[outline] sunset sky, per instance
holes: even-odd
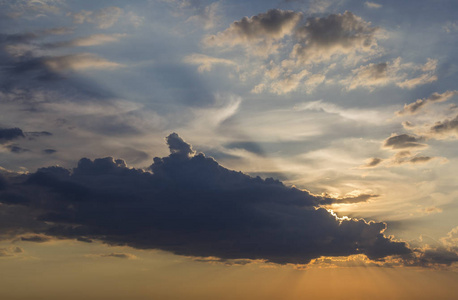
[[[0,300],[207,299],[458,299],[458,107],[458,2],[454,0],[363,1],[345,0],[276,0],[234,1],[179,0],[91,1],[81,0],[0,0]]]

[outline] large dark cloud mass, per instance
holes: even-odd
[[[72,172],[59,167],[42,168],[35,173],[18,177],[6,176],[8,181],[3,180],[0,196],[2,204],[0,210],[8,209],[11,220],[15,213],[20,213],[20,218],[0,229],[2,236],[29,233],[82,240],[98,239],[110,244],[123,245],[145,249],[161,249],[182,255],[199,256],[212,256],[224,259],[262,259],[277,263],[308,263],[311,259],[323,256],[346,256],[354,254],[364,254],[374,260],[393,255],[408,255],[412,252],[405,243],[395,241],[383,235],[387,224],[380,222],[367,222],[361,219],[340,219],[319,205],[332,201],[295,188],[288,187],[276,180],[256,178],[222,167],[214,160],[202,154],[195,154],[191,147],[176,134],[171,134],[166,139],[172,153],[167,157],[155,158],[149,172],[128,168],[123,160],[108,158],[91,160],[82,158]]]

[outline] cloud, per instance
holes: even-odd
[[[446,119],[443,121],[439,121],[434,124],[430,129],[428,133],[430,137],[438,138],[457,137],[458,135],[458,115],[452,119]]]
[[[379,197],[379,195],[371,194],[366,194],[362,193],[364,194],[352,195],[348,195],[344,197],[338,198],[335,199],[333,203],[334,204],[351,204],[365,202],[369,201],[371,199]]]
[[[50,13],[55,15],[60,13],[63,8],[64,8],[63,1],[55,0],[42,0],[38,1],[28,0],[18,0],[14,1],[3,1],[0,4],[2,8],[2,12],[4,11],[8,17],[13,18],[17,18],[21,17],[28,18],[36,18],[40,17],[45,16]]]
[[[88,36],[75,39],[68,41],[54,43],[46,44],[45,47],[49,48],[72,47],[85,47],[101,45],[109,43],[118,42],[121,38],[126,36],[126,34],[109,34],[111,35],[103,34],[96,34]]]
[[[114,258],[127,259],[137,259],[137,256],[134,255],[129,253],[110,253],[108,254],[101,254],[100,257]]]
[[[6,148],[10,150],[13,153],[19,154],[21,153],[28,152],[31,150],[15,145],[7,145]]]
[[[340,84],[344,85],[347,90],[352,90],[360,87],[372,90],[376,87],[385,86],[390,84],[394,84],[401,88],[411,89],[417,86],[432,82],[437,80],[435,73],[437,66],[437,60],[428,59],[428,61],[423,65],[418,65],[411,63],[402,63],[401,58],[397,58],[390,62],[373,63],[362,66],[352,71],[352,75],[340,81]]]
[[[36,138],[34,137],[48,136],[52,136],[52,133],[45,131],[36,131],[32,132],[25,132],[25,134],[27,137]]]
[[[198,70],[199,72],[210,71],[213,67],[214,65],[218,64],[220,65],[237,66],[237,64],[231,60],[213,57],[201,54],[194,53],[185,57],[184,60],[185,63],[198,65]]]
[[[193,151],[191,145],[187,143],[180,137],[175,133],[171,133],[166,139],[167,144],[169,147],[170,152],[172,157],[187,159],[191,157],[195,154],[195,151]]]
[[[417,148],[425,147],[428,145],[420,143],[423,139],[420,137],[416,137],[411,135],[405,134],[393,134],[392,136],[385,140],[384,145],[382,145],[386,148],[396,149],[400,149]]]
[[[366,7],[375,9],[383,7],[381,6],[383,5],[379,4],[372,2],[367,1],[364,3]]]
[[[410,164],[412,165],[417,164],[421,164],[426,163],[438,157],[424,156],[417,153],[413,153],[407,150],[403,150],[396,153],[391,157],[386,159],[374,158],[370,159],[367,164],[361,166],[359,167],[363,169],[368,168],[373,168],[378,167],[383,164],[384,167],[395,167],[406,164]],[[405,148],[412,148],[410,144],[411,143],[407,138],[402,141],[394,141],[399,142],[398,147]]]
[[[410,262],[410,265],[414,266],[418,266],[435,268],[438,266],[450,266],[458,261],[458,238],[457,240],[458,227],[451,230],[446,236],[436,241],[434,246],[426,245],[422,248],[417,250],[418,259]],[[433,207],[431,213],[437,212],[437,208]],[[438,212],[441,212],[440,208]]]
[[[393,156],[391,159],[391,166],[401,165],[406,163],[411,164],[421,164],[426,163],[434,159],[435,159],[435,157],[416,155],[412,156],[410,152],[408,151],[401,151]]]
[[[23,132],[20,128],[0,128],[0,144],[5,142],[8,141],[16,139],[21,137],[24,138],[25,136]]]
[[[326,102],[322,100],[317,100],[295,105],[294,109],[299,111],[304,110],[320,111],[325,112],[331,114],[336,114],[340,116],[345,119],[360,121],[371,123],[379,123],[384,120],[385,120],[385,116],[381,113],[375,110],[359,109],[350,109],[339,106],[333,103]]]
[[[217,14],[218,10],[220,9],[220,5],[219,2],[214,2],[207,6],[206,6],[199,11],[198,14],[192,16],[188,18],[188,22],[189,21],[200,23],[203,25],[204,29],[209,29],[213,28],[216,24],[219,18]]]
[[[25,251],[20,247],[10,247],[6,248],[0,248],[0,258],[5,257],[13,257],[18,255],[19,254],[23,253]]]
[[[71,98],[75,98],[80,95],[88,99],[94,99],[97,94],[99,99],[103,98],[101,87],[96,87],[94,82],[81,78],[69,77],[70,73],[62,74],[66,70],[84,70],[94,68],[101,69],[121,67],[121,65],[89,53],[77,53],[60,56],[51,55],[50,49],[46,50],[47,44],[41,44],[40,40],[55,34],[63,34],[69,31],[65,28],[51,28],[27,33],[9,34],[0,35],[0,58],[2,62],[0,78],[4,84],[0,89],[0,101],[20,105],[26,104],[28,109],[36,111],[38,103],[48,103],[59,97],[59,102]]]
[[[360,167],[363,168],[371,168],[375,167],[379,165],[383,162],[383,159],[377,158],[372,158],[364,165]]]
[[[224,145],[225,148],[232,149],[242,149],[252,153],[254,153],[261,156],[265,154],[264,151],[257,143],[249,141],[240,141],[238,142],[232,142]]]
[[[448,33],[453,33],[458,32],[458,23],[457,21],[453,22],[452,21],[448,21],[443,27],[444,31]]]
[[[308,263],[311,259],[323,256],[345,256],[362,253],[371,259],[380,259],[393,255],[410,255],[412,252],[405,243],[396,241],[383,235],[386,225],[382,222],[367,222],[361,219],[340,218],[320,206],[321,203],[332,201],[285,185],[271,178],[265,180],[226,169],[213,160],[200,153],[195,154],[191,146],[176,134],[170,134],[166,140],[171,152],[168,157],[156,158],[150,168],[152,173],[126,167],[125,161],[108,158],[91,160],[82,158],[72,172],[59,167],[42,168],[35,173],[16,178],[14,185],[9,184],[1,191],[0,200],[6,204],[0,207],[0,215],[3,209],[9,209],[10,220],[15,214],[13,209],[21,208],[21,218],[15,221],[14,228],[29,228],[29,232],[62,238],[100,240],[112,245],[125,245],[142,249],[159,249],[186,256],[262,260],[283,264],[290,263]],[[28,200],[20,202],[5,202],[3,195],[14,191],[17,196]],[[351,197],[342,201],[366,201],[371,196]],[[25,217],[42,223],[29,227]]]
[[[378,27],[372,27],[370,23],[348,11],[342,14],[332,14],[326,17],[308,18],[306,24],[296,30],[295,35],[299,42],[295,45],[291,54],[292,57],[303,63],[312,63],[330,60],[333,56],[346,54],[351,55],[364,53],[368,54],[374,52],[377,46],[375,35],[378,30]]]
[[[57,150],[53,149],[45,149],[41,151],[45,154],[49,154],[47,155],[53,154],[57,152]]]
[[[310,73],[306,70],[302,70],[301,72],[287,75],[285,75],[282,79],[272,82],[270,88],[271,91],[279,95],[285,94],[297,89],[299,85],[302,81],[304,77],[306,77]]]
[[[20,237],[21,242],[22,241],[38,243],[43,243],[51,241],[52,239],[51,237],[44,235],[26,235],[28,236],[24,236]]]
[[[112,69],[117,68],[122,66],[121,64],[109,61],[105,59],[89,53],[82,53],[80,54],[72,54],[63,56],[49,57],[43,59],[43,63],[49,68],[54,71],[60,72],[69,70],[73,70],[77,71],[79,70],[94,69]]]
[[[74,23],[80,24],[87,23],[91,23],[97,25],[101,29],[106,29],[112,27],[118,20],[123,12],[122,8],[112,6],[101,9],[97,11],[89,11],[83,10],[77,13],[69,13],[68,15],[72,17]]]
[[[266,55],[275,51],[278,46],[273,43],[283,38],[284,36],[292,34],[293,30],[302,17],[301,13],[290,11],[285,11],[278,9],[273,9],[266,12],[250,17],[245,17],[238,21],[233,22],[227,29],[214,35],[209,36],[205,38],[204,43],[209,46],[216,46],[220,47],[241,45],[246,46],[254,45],[258,48],[252,53],[259,55]]]
[[[432,94],[427,98],[423,99],[417,99],[416,101],[409,104],[405,104],[403,110],[399,111],[395,113],[400,116],[403,115],[411,115],[419,113],[425,106],[430,104],[431,103],[440,102],[444,102],[457,95],[458,91],[456,90],[450,91],[450,90],[441,94],[436,92]]]

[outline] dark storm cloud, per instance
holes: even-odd
[[[326,17],[308,18],[305,25],[297,29],[296,34],[296,38],[301,42],[295,45],[292,55],[302,61],[306,62],[312,60],[325,60],[336,54],[354,53],[355,51],[364,52],[370,52],[376,45],[375,34],[379,28],[370,26],[370,23],[366,22],[359,17],[348,11],[342,14],[332,14]],[[381,66],[382,71],[383,71],[383,66]]]
[[[424,147],[427,145],[420,143],[423,139],[420,137],[416,137],[411,135],[405,134],[401,134],[399,135],[393,135],[387,139],[385,141],[383,146],[386,148],[397,149],[417,148]]]
[[[431,103],[438,102],[444,102],[458,94],[458,90],[455,90],[451,91],[447,91],[441,94],[437,93],[434,93],[427,98],[423,99],[419,99],[409,104],[405,104],[403,109],[400,111],[396,112],[397,115],[408,115],[408,114],[412,115],[418,113],[425,106]]]
[[[23,131],[19,128],[0,128],[0,144],[3,142],[13,140],[21,137],[24,138],[25,136]]]
[[[60,167],[42,168],[21,182],[11,183],[0,194],[0,198],[3,203],[3,195],[11,191],[27,199],[22,205],[9,203],[1,207],[9,208],[22,207],[22,217],[27,216],[37,222],[41,222],[40,226],[28,227],[30,232],[63,238],[92,240],[97,239],[113,245],[124,245],[144,249],[161,249],[181,255],[204,257],[212,256],[222,259],[262,259],[277,263],[308,263],[311,259],[323,256],[344,256],[363,253],[372,259],[380,259],[392,255],[410,255],[411,251],[405,243],[395,241],[382,235],[387,225],[381,222],[367,222],[361,219],[338,219],[319,204],[334,201],[283,185],[280,181],[269,178],[264,180],[224,168],[211,158],[200,153],[195,155],[192,147],[175,133],[166,137],[171,153],[168,157],[156,158],[150,168],[153,173],[128,168],[124,161],[107,158],[92,160],[82,158],[72,173]],[[352,199],[347,201],[366,201],[371,195]],[[16,220],[16,227],[24,228],[28,225],[20,226]]]

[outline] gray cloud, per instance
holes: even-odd
[[[16,216],[13,209],[22,208],[20,217],[14,224],[6,223],[10,232],[23,232],[28,228],[28,232],[61,238],[100,240],[113,245],[124,245],[144,249],[160,249],[181,255],[201,257],[213,256],[222,259],[260,259],[282,264],[289,263],[308,263],[311,259],[323,256],[345,256],[355,254],[364,254],[371,259],[380,259],[393,255],[411,255],[411,251],[405,243],[396,241],[382,235],[387,225],[382,222],[367,222],[361,219],[339,219],[319,205],[339,200],[314,196],[308,192],[285,186],[280,182],[271,178],[264,180],[226,169],[213,160],[202,154],[195,155],[192,147],[175,133],[166,137],[171,153],[168,157],[156,158],[150,168],[152,173],[126,167],[125,161],[108,158],[94,160],[82,159],[72,172],[59,167],[42,168],[35,173],[17,178],[8,176],[6,186],[0,193],[0,199],[5,205],[0,206],[0,215],[3,209],[9,209],[10,218]],[[342,202],[355,202],[366,201],[375,195],[342,198]],[[4,196],[13,193],[23,201],[6,201]],[[39,225],[29,226],[37,221]]]
[[[23,148],[17,145],[12,144],[14,145],[7,145],[6,148],[10,150],[12,153],[21,154],[19,153],[29,152],[30,150],[26,148]]]
[[[43,235],[30,235],[28,236],[24,236],[20,237],[21,242],[22,241],[39,243],[43,243],[51,241],[52,239],[51,237]]]
[[[44,149],[41,151],[45,154],[53,154],[57,152],[57,150],[53,149]]]
[[[400,111],[396,112],[397,115],[412,115],[417,113],[420,112],[423,107],[431,103],[438,102],[444,102],[448,100],[458,94],[458,90],[455,90],[451,91],[447,91],[441,94],[439,93],[434,93],[427,98],[423,99],[419,99],[409,104],[405,104],[403,109]]]
[[[378,29],[377,27],[373,27],[361,18],[348,11],[342,14],[332,14],[326,17],[308,18],[306,24],[296,30],[296,38],[301,42],[294,46],[292,56],[303,62],[316,62],[328,60],[334,55],[339,54],[354,54],[355,52],[364,53],[372,53],[377,45],[375,35]]]
[[[250,17],[245,17],[240,20],[233,23],[225,30],[215,35],[211,35],[205,39],[205,44],[213,46],[222,46],[229,45],[231,46],[248,44],[253,43],[263,43],[264,46],[272,47],[273,41],[278,40],[287,35],[291,34],[293,30],[302,17],[301,13],[290,11],[285,11],[278,9],[273,9],[266,12]]]
[[[458,114],[455,118],[451,119],[447,119],[443,121],[439,121],[435,123],[435,125],[430,128],[429,134],[433,137],[446,137],[455,135],[455,137],[458,133]]]
[[[362,166],[364,168],[372,168],[378,166],[382,161],[383,163],[383,159],[377,158],[372,158],[367,162],[368,163]]]
[[[397,149],[418,148],[424,147],[428,146],[426,144],[420,143],[423,139],[420,137],[416,137],[411,135],[405,134],[403,134],[397,135],[396,134],[386,139],[383,146],[386,148]]]
[[[340,81],[341,84],[345,85],[347,90],[351,90],[360,87],[367,88],[372,90],[376,87],[385,86],[389,84],[394,84],[401,88],[405,88],[410,89],[420,85],[426,84],[437,80],[437,76],[435,74],[437,66],[437,60],[429,59],[427,61],[424,65],[411,63],[402,63],[401,57],[399,57],[389,62],[382,62],[377,64],[373,63],[361,66],[358,68],[352,71],[352,75]]]
[[[24,138],[25,136],[23,132],[20,128],[0,128],[0,145],[3,141],[3,143],[7,141],[13,140],[21,137]]]
[[[411,163],[424,163],[429,161],[434,158],[427,156],[416,156],[412,158],[408,161]]]

